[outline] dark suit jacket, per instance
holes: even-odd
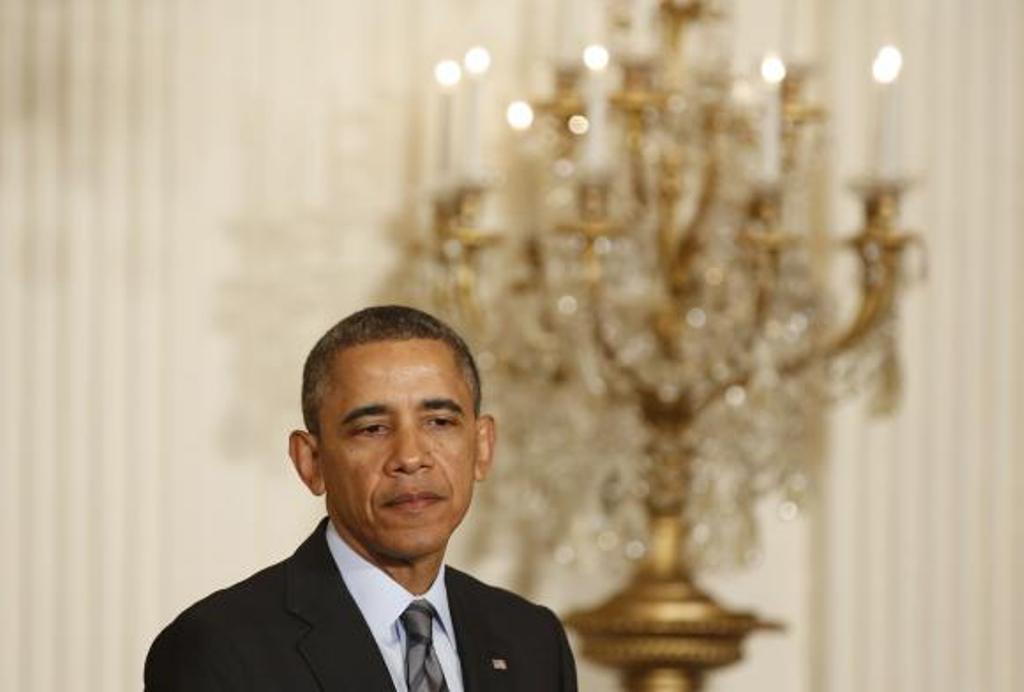
[[[290,558],[266,569],[232,587],[219,591],[191,606],[161,632],[150,649],[145,666],[146,692],[394,692],[393,684],[372,634],[343,582],[325,541],[326,518]],[[561,624],[552,612],[505,591],[491,587],[459,571],[447,567],[446,585],[466,692],[574,692],[577,688],[574,661]]]

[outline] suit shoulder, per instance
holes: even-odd
[[[245,631],[280,618],[283,611],[285,583],[285,562],[280,562],[257,572],[236,584],[216,591],[187,607],[163,630],[158,638],[170,638],[176,634],[196,636],[215,633],[223,635],[233,630]]]
[[[508,590],[487,584],[464,572],[447,567],[449,587],[466,595],[468,599],[485,607],[487,612],[496,617],[511,618],[520,621],[534,622],[538,625],[550,626],[552,622],[559,623],[557,616],[547,607],[534,603],[523,597]]]
[[[280,628],[282,624],[284,581],[283,562],[262,570],[231,586],[214,592],[185,609],[157,635],[148,652],[145,665],[146,690],[188,690],[223,689],[228,682],[243,679],[245,674],[244,654],[245,644],[254,632]]]

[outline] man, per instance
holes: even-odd
[[[382,692],[535,692],[576,691],[574,660],[561,625],[551,612],[442,564],[448,540],[469,508],[475,482],[483,480],[490,468],[495,441],[495,420],[480,413],[481,387],[475,363],[463,340],[445,324],[425,313],[404,306],[366,308],[339,322],[321,338],[308,356],[303,373],[302,406],[306,429],[291,433],[288,452],[300,477],[313,494],[324,497],[328,516],[290,558],[188,608],[155,639],[145,663],[145,685],[149,692],[263,691]]]

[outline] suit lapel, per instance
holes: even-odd
[[[510,649],[499,634],[492,629],[485,618],[486,604],[477,602],[473,597],[467,576],[449,567],[446,570],[446,586],[462,671],[465,692],[504,692],[512,689],[515,676],[513,665],[520,662],[510,661],[507,653]]]
[[[288,561],[286,603],[289,611],[307,623],[311,627],[298,642],[298,647],[324,692],[394,692],[394,687],[378,647],[357,606],[346,588],[328,549],[325,536],[326,518]]]

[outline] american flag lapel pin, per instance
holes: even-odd
[[[492,668],[495,670],[501,670],[503,671],[508,669],[508,665],[506,659],[502,658],[492,658],[491,661]]]

